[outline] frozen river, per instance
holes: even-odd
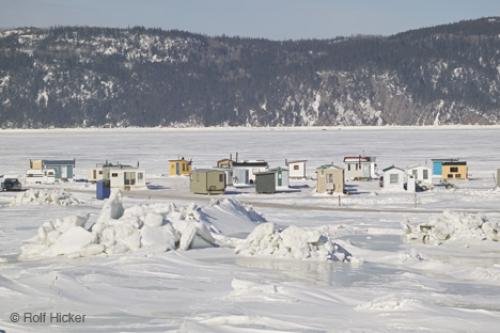
[[[77,167],[83,174],[97,163],[107,160],[131,164],[140,161],[141,165],[152,174],[165,174],[167,169],[167,160],[183,156],[194,159],[194,167],[212,167],[217,160],[239,152],[239,159],[265,159],[275,165],[282,165],[285,159],[306,159],[310,161],[309,170],[322,164],[331,162],[340,163],[345,155],[362,154],[376,156],[379,166],[395,164],[403,166],[428,163],[430,158],[455,157],[468,160],[472,175],[482,176],[491,175],[494,168],[500,167],[500,127],[487,127],[427,128],[409,127],[407,128],[316,128],[310,129],[276,128],[252,129],[248,128],[234,129],[101,129],[79,130],[0,131],[0,140],[2,159],[0,166],[0,173],[17,173],[27,168],[29,158],[44,158],[77,159]]]
[[[226,129],[121,129],[0,131],[0,174],[24,174],[30,158],[76,158],[78,175],[85,177],[92,166],[106,160],[133,164],[138,161],[151,177],[151,183],[160,185],[156,195],[143,194],[126,197],[124,205],[174,202],[179,206],[190,202],[186,178],[161,176],[167,173],[167,160],[182,156],[193,159],[195,167],[211,167],[219,159],[238,152],[240,159],[266,159],[273,165],[283,165],[285,159],[307,159],[310,176],[316,166],[330,162],[341,163],[343,155],[364,154],[376,156],[379,168],[394,164],[404,167],[416,164],[429,164],[430,158],[455,157],[467,160],[473,180],[452,190],[441,189],[419,194],[418,208],[414,208],[414,195],[380,193],[376,182],[359,183],[360,194],[342,198],[345,212],[306,208],[333,206],[338,202],[330,197],[316,196],[312,187],[303,187],[300,192],[263,196],[248,192],[225,196],[253,203],[267,220],[281,225],[329,229],[333,237],[357,258],[353,263],[337,263],[237,256],[231,248],[215,248],[161,253],[133,252],[77,258],[60,257],[31,260],[17,260],[23,241],[34,236],[42,223],[69,215],[98,214],[102,204],[93,198],[92,187],[76,185],[74,194],[83,204],[65,207],[54,205],[9,205],[13,194],[0,193],[0,328],[9,332],[253,332],[497,332],[500,315],[500,244],[496,242],[469,239],[436,245],[405,241],[402,224],[424,222],[441,215],[442,210],[472,210],[493,221],[499,221],[500,192],[494,189],[493,173],[500,165],[500,127],[406,128]],[[15,324],[9,318],[12,312],[28,312],[82,312],[89,317],[85,324]],[[204,198],[199,203],[204,206],[209,201]],[[286,209],[287,205],[306,209]]]

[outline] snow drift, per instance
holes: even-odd
[[[235,250],[237,254],[244,256],[250,256],[273,257],[306,260],[333,261],[350,262],[352,255],[346,250],[339,245],[333,242],[328,236],[317,229],[290,226],[283,230],[279,230],[274,223],[264,223],[257,226],[245,240],[238,241]]]
[[[82,203],[77,199],[70,193],[60,190],[29,189],[28,191],[20,192],[12,199],[11,204],[13,206],[30,204],[33,205],[51,205],[68,206],[77,205]]]
[[[428,223],[424,223],[413,226],[407,223],[404,227],[407,239],[420,242],[439,245],[447,241],[461,241],[481,240],[500,241],[500,223],[491,221],[487,217],[473,214],[458,213],[447,211],[440,216],[432,218]]]
[[[123,207],[120,191],[113,193],[103,206],[98,217],[86,216],[71,216],[44,223],[38,230],[37,235],[21,247],[21,258],[48,257],[63,255],[74,257],[102,254],[116,254],[143,249],[150,252],[162,252],[172,250],[187,250],[193,248],[212,246],[219,246],[212,234],[220,234],[227,230],[235,229],[246,230],[265,219],[253,210],[234,200],[224,200],[212,202],[207,206],[201,207],[194,204],[178,207],[172,203],[168,204],[139,205],[128,208]]]

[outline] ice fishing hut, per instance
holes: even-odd
[[[440,158],[438,159],[431,159],[432,163],[432,176],[435,178],[442,178],[442,163],[445,162],[449,162],[458,161],[458,159],[444,158],[446,159]]]
[[[266,170],[255,173],[255,183],[256,193],[275,193],[281,189],[285,189],[289,187],[289,170],[286,168],[279,167],[275,168]]]
[[[423,166],[413,166],[415,167],[411,167],[406,170],[408,175],[412,175],[414,178],[417,184],[427,186],[431,186],[432,184],[432,171],[430,168]]]
[[[232,154],[231,153],[229,158],[222,159],[217,161],[217,165],[216,169],[223,170],[225,173],[225,180],[226,186],[232,186],[233,184],[233,172],[232,168],[233,164]]]
[[[33,169],[28,169],[25,176],[25,181],[26,185],[45,184],[54,184],[56,181],[55,174],[55,170],[53,169],[45,169],[41,170]]]
[[[345,176],[344,169],[338,166],[331,164],[327,164],[321,166],[316,169],[316,176],[317,180],[316,187],[316,192],[321,193],[331,193],[329,194],[338,193],[344,193],[345,189]]]
[[[447,179],[455,179],[453,178],[462,179],[467,179],[467,163],[458,159],[454,158],[440,158],[438,159],[431,159],[432,163],[432,175],[434,178]],[[452,175],[449,177],[447,176]]]
[[[126,190],[141,189],[146,188],[145,171],[137,167],[126,165],[115,165],[106,169],[107,175],[109,174],[110,186],[111,189],[117,188],[119,189]],[[106,180],[106,176],[104,179]]]
[[[268,169],[268,162],[261,160],[246,160],[241,162],[235,161],[232,163],[233,177],[233,186],[252,186],[255,182],[255,173],[264,171]]]
[[[457,160],[455,161],[442,162],[442,179],[447,181],[458,180],[468,180],[468,170],[467,163],[468,162],[464,161]]]
[[[104,172],[103,170],[104,168],[108,163],[107,162],[103,164],[97,164],[96,167],[92,168],[89,172],[88,177],[88,181],[92,183],[96,183],[98,181],[103,180]]]
[[[106,174],[105,170],[110,168],[114,166],[121,166],[121,164],[119,163],[114,164],[110,162],[106,161],[105,163],[97,163],[96,166],[89,171],[88,180],[89,182],[94,183],[98,182],[98,181],[106,179],[109,180],[109,172]],[[139,165],[139,163],[136,164]]]
[[[404,170],[393,165],[383,170],[383,188],[385,191],[404,192],[415,192],[416,186],[415,179],[413,175],[408,175],[405,170]]]
[[[192,170],[192,162],[191,160],[187,161],[183,156],[182,158],[178,159],[169,160],[169,175],[172,176],[182,176],[180,175],[186,176],[190,175],[190,174]]]
[[[218,170],[224,172],[225,176],[225,185],[228,186],[233,186],[233,172],[232,168],[215,168],[213,169]]]
[[[285,160],[285,165],[288,167],[289,171],[289,178],[292,179],[305,179],[306,177],[306,164],[307,160],[290,160],[292,161]]]
[[[106,163],[98,165],[96,167],[98,178],[96,181],[96,196],[105,195],[106,192],[105,186],[109,189],[119,189],[127,191],[137,189],[142,189],[146,188],[145,170],[140,168],[139,167],[139,163],[135,166],[120,164],[114,164],[106,162]]]
[[[217,168],[221,168],[228,169],[232,168],[232,164],[234,161],[230,158],[228,159],[222,159],[217,161]]]
[[[70,160],[30,160],[30,170],[46,170],[50,169],[54,170],[56,179],[66,181],[74,177],[74,171],[76,164],[76,159]]]
[[[220,169],[196,169],[191,172],[190,178],[190,189],[192,193],[201,194],[223,194],[225,190],[226,185],[226,181],[225,179],[226,175],[224,171]]]
[[[498,188],[500,188],[500,169],[497,169],[496,182]]]
[[[364,156],[361,155],[357,156],[345,156],[344,159],[345,171],[345,175],[346,179],[353,180],[365,180],[374,179],[377,177],[376,172],[376,158],[372,156]]]

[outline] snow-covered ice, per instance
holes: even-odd
[[[500,319],[500,242],[494,240],[500,216],[500,191],[495,190],[494,174],[500,166],[500,127],[391,128],[374,128],[162,129],[117,129],[0,131],[1,152],[0,174],[24,174],[28,158],[76,158],[78,177],[85,177],[90,168],[106,160],[134,163],[138,160],[146,170],[149,190],[125,192],[105,202],[95,200],[94,186],[83,183],[63,183],[36,189],[52,194],[63,190],[77,200],[68,206],[40,199],[14,204],[17,193],[0,192],[0,329],[10,332],[414,332],[497,332]],[[273,167],[283,165],[285,159],[308,159],[308,177],[314,177],[314,167],[333,162],[340,165],[343,155],[364,154],[376,156],[379,169],[389,165],[430,165],[430,158],[457,157],[468,161],[471,179],[451,189],[436,187],[431,191],[414,194],[383,193],[376,182],[347,182],[346,187],[352,194],[336,197],[314,194],[314,180],[291,181],[293,192],[270,195],[255,194],[252,189],[229,189],[225,195],[215,197],[189,194],[188,177],[167,177],[167,160],[179,156],[192,156],[195,168],[211,167],[219,160],[237,151],[242,159],[267,159]],[[13,312],[74,312],[88,315],[85,324],[30,325],[10,322],[9,315]],[[422,230],[437,241],[423,242]],[[405,236],[408,229],[417,238],[412,241]]]

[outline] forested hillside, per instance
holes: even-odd
[[[210,37],[184,32],[142,28],[118,29],[86,27],[24,28],[0,31],[0,126],[4,128],[118,126],[234,126],[376,125],[397,124],[406,125],[500,123],[500,18],[486,18],[411,31],[387,37],[371,36],[350,37],[327,40],[276,41],[222,37]]]

